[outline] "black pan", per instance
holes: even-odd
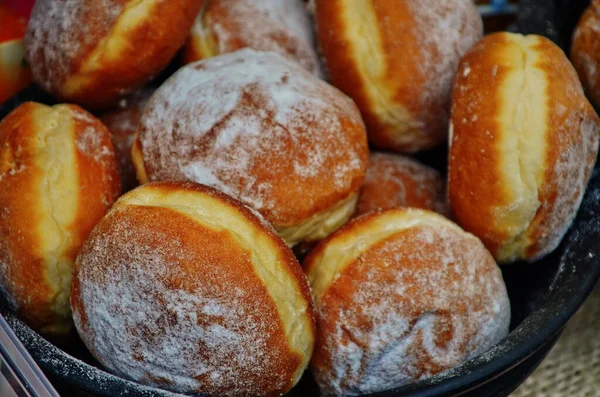
[[[415,396],[507,396],[536,368],[554,344],[568,321],[588,296],[600,276],[600,172],[597,166],[581,209],[569,233],[559,248],[551,255],[535,263],[518,263],[502,268],[512,305],[512,322],[510,335],[489,351],[455,369],[427,380],[399,388],[370,395],[376,397]],[[31,330],[0,304],[0,311],[36,361],[64,396],[145,397],[176,396],[171,393],[142,386],[109,374],[100,368],[78,339],[67,344],[52,344]],[[567,51],[573,27],[588,1],[564,0],[522,0],[517,29],[524,33],[538,33],[549,37]],[[32,85],[0,108],[0,119],[26,99],[51,104],[54,100]],[[290,396],[313,396],[319,394],[308,373],[296,388],[290,392]],[[419,156],[422,160],[443,169],[446,155],[442,149]]]

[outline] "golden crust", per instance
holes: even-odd
[[[407,152],[413,152],[429,148],[445,141],[452,80],[460,58],[482,35],[482,22],[476,8],[471,2],[453,1],[440,2],[417,0],[395,1],[381,1],[317,0],[316,5],[316,18],[319,42],[329,74],[334,84],[356,101],[364,117],[371,143],[378,148]]]
[[[96,119],[79,107],[72,105],[58,105],[52,108],[34,103],[26,103],[7,116],[0,124],[0,237],[0,280],[2,289],[17,312],[37,330],[46,333],[66,333],[72,327],[68,299],[72,264],[79,249],[95,224],[107,211],[120,193],[118,167],[107,129]]]
[[[552,251],[559,243],[574,217],[588,182],[597,155],[600,121],[584,95],[574,70],[560,49],[547,39],[537,36],[526,36],[499,33],[488,36],[475,46],[462,60],[454,90],[453,99],[449,169],[449,200],[458,224],[481,238],[499,262],[510,262],[516,259],[535,259]]]
[[[311,356],[315,337],[312,302],[306,278],[293,254],[272,228],[251,210],[226,195],[208,187],[188,182],[157,182],[142,186],[123,196],[93,232],[77,260],[71,298],[76,326],[83,340],[100,362],[118,374],[145,383],[181,392],[199,392],[214,395],[279,395],[286,392],[299,380]],[[159,320],[147,319],[138,323],[134,314],[141,311],[151,318],[169,317],[169,337],[164,339],[165,329]],[[186,313],[195,313],[194,322],[187,317],[172,317],[172,308],[185,307]],[[114,308],[116,321],[107,321],[101,315],[102,308]],[[132,298],[125,307],[112,293]],[[115,343],[120,353],[116,357],[110,353]],[[157,356],[167,367],[152,364]],[[133,286],[125,282],[130,275],[136,279]],[[111,331],[123,336],[113,341]]]
[[[446,196],[445,182],[441,175],[435,170],[407,157],[385,153],[371,152],[364,184],[361,189],[360,196],[355,214],[356,216],[378,210],[384,210],[402,207],[411,207],[431,210],[446,216],[450,214]]]
[[[106,108],[116,104],[121,96],[140,87],[164,68],[184,41],[202,2],[201,0],[173,0],[168,2],[153,0],[107,0],[99,2],[79,1],[58,2],[50,0],[36,1],[28,27],[26,38],[26,56],[32,68],[33,79],[48,91],[62,100],[77,102],[91,108]]]
[[[368,214],[355,219],[320,244],[305,260],[304,265],[315,297],[318,335],[311,366],[322,393],[339,395],[371,393],[428,377],[452,367],[486,350],[509,333],[510,306],[502,276],[492,257],[479,240],[443,217],[428,211],[412,209],[400,209]]]
[[[9,178],[8,172],[23,160],[12,156],[19,147],[27,153],[32,143],[28,138],[34,128],[30,112],[38,105],[31,103],[26,103],[7,116],[0,125],[0,138],[2,142],[0,164],[2,175],[0,194],[0,201],[3,209],[0,215],[0,257],[2,290],[14,308],[22,307],[24,302],[31,302],[31,304],[19,310],[20,314],[31,324],[37,328],[43,327],[55,321],[49,307],[48,296],[52,295],[52,289],[45,280],[44,272],[40,271],[43,264],[39,257],[39,244],[20,244],[20,242],[34,242],[38,240],[37,232],[34,227],[17,227],[21,225],[35,225],[42,215],[37,204],[38,198],[28,192],[40,177],[40,171],[20,173],[18,182],[14,177]],[[26,131],[18,134],[11,132],[16,130]],[[13,219],[17,214],[21,216],[19,220]],[[18,259],[19,265],[14,266]],[[38,324],[33,323],[34,318]]]
[[[261,0],[206,0],[195,21],[183,51],[183,60],[186,64],[207,58],[249,47],[260,51],[273,51],[297,62],[309,71],[317,76],[321,74],[318,58],[314,48],[311,27],[305,7],[301,0],[281,0],[277,2]]]

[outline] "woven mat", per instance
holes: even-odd
[[[571,320],[554,348],[536,371],[511,397],[561,397],[565,396],[586,397],[593,397],[600,396],[600,282],[592,294],[576,315]]]

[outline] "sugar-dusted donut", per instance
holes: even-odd
[[[600,133],[600,120],[585,96],[576,72],[560,48],[546,38],[534,35],[528,36],[506,33],[488,35],[462,59],[454,89],[450,132],[449,173],[449,201],[457,223],[480,238],[500,264],[520,259],[535,260],[556,249],[571,224],[583,197],[597,156]]]
[[[120,98],[143,86],[146,82],[161,71],[184,43],[196,15],[202,4],[202,0],[106,0],[98,1],[76,0],[38,0],[34,6],[25,39],[27,59],[31,68],[33,80],[59,99],[80,104],[88,108],[108,108],[117,104]]]
[[[97,222],[103,217],[121,192],[118,165],[108,130],[100,121],[76,105],[59,105],[52,107],[30,102],[20,106],[0,122],[0,289],[15,312],[37,331],[49,334],[67,334],[72,328],[69,300],[72,266],[78,251]]]
[[[132,153],[133,160],[140,182],[163,180],[189,180],[212,186],[238,199],[261,213],[275,228],[289,245],[308,240],[321,240],[352,216],[367,167],[368,148],[365,128],[359,112],[352,100],[333,87],[313,76],[294,62],[274,53],[245,49],[188,65],[182,68],[155,92],[143,113]]]
[[[440,215],[429,211],[413,209],[398,209],[368,214],[353,220],[318,245],[303,263],[314,295],[317,315],[317,343],[311,365],[314,375],[323,395],[360,395],[389,389],[443,372],[485,351],[508,334],[510,319],[510,304],[502,275],[493,258],[480,241]]]
[[[120,165],[122,185],[124,191],[129,191],[138,185],[137,179],[131,156],[131,151],[137,128],[142,112],[154,90],[151,88],[144,88],[136,92],[128,98],[121,100],[118,107],[102,113],[99,116],[100,120],[107,126],[111,133],[113,144],[115,148]]]
[[[273,51],[295,61],[317,76],[321,75],[320,65],[316,51],[316,44],[306,7],[301,0],[205,0],[202,8],[195,21],[184,50],[184,62],[188,63],[249,47],[261,51]]]
[[[438,171],[408,157],[394,154],[378,152],[371,152],[367,172],[358,203],[355,216],[378,210],[384,210],[402,207],[411,207],[431,210],[447,216],[449,215],[449,208],[447,203],[445,181]]]
[[[142,186],[124,195],[94,230],[78,256],[74,272],[71,299],[75,324],[83,341],[100,363],[119,376],[177,392],[219,396],[282,395],[296,384],[306,368],[313,350],[315,331],[312,300],[306,278],[291,251],[268,223],[253,211],[235,200],[211,188],[188,182],[157,182]]]
[[[316,19],[319,42],[332,83],[355,100],[363,115],[369,134],[369,140],[375,147],[403,152],[414,152],[435,146],[446,140],[452,85],[460,59],[482,36],[483,24],[475,4],[470,0],[365,0],[357,1],[335,0],[316,0]]]

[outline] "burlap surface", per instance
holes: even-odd
[[[576,315],[572,318],[558,342],[536,371],[511,397],[566,397],[573,396],[577,397],[600,396],[600,284],[598,284],[592,294]]]

